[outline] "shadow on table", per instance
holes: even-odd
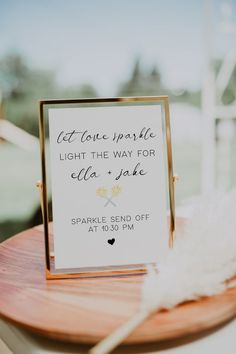
[[[193,342],[204,338],[214,333],[224,327],[224,325],[231,322],[230,320],[210,330],[205,331],[201,333],[195,334],[190,335],[176,339],[154,343],[141,344],[129,345],[122,345],[110,353],[114,354],[147,354],[156,353],[160,351],[177,348],[181,346],[193,343]],[[44,343],[47,343],[46,348],[54,351],[58,349],[58,353],[75,353],[86,354],[92,346],[80,344],[74,344],[45,339],[45,338],[39,335],[34,335],[38,342],[42,344],[42,347],[45,347]]]

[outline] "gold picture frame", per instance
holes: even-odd
[[[163,121],[165,133],[166,157],[168,184],[168,196],[170,213],[169,222],[169,247],[173,247],[175,226],[175,192],[174,187],[175,177],[173,174],[172,148],[171,143],[170,117],[168,96],[141,96],[137,97],[126,97],[104,98],[74,99],[63,99],[41,100],[39,103],[39,124],[40,146],[41,167],[42,179],[36,184],[40,190],[41,206],[44,229],[46,272],[46,279],[54,279],[80,277],[89,277],[144,273],[146,269],[146,265],[118,266],[104,267],[74,270],[56,271],[54,263],[53,240],[53,236],[49,228],[49,213],[48,192],[46,158],[46,124],[45,122],[48,108],[56,106],[64,107],[76,105],[83,105],[91,107],[122,105],[156,104],[161,105]]]

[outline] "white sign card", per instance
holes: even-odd
[[[53,215],[55,270],[127,266],[146,264],[160,261],[167,254],[169,233],[167,218],[167,183],[165,135],[163,128],[163,114],[161,104],[85,106],[77,105],[48,107],[47,113],[49,128],[49,143]]]

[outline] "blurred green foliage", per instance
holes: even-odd
[[[195,105],[200,107],[200,91],[192,92],[186,89],[181,89],[173,91],[168,88],[163,84],[160,71],[158,70],[157,66],[154,66],[148,70],[142,67],[138,58],[134,63],[134,66],[130,78],[126,81],[120,84],[117,93],[118,96],[129,96],[142,95],[146,96],[151,95],[168,95],[171,102],[184,102],[190,104]]]
[[[225,105],[229,105],[236,101],[236,65],[235,65],[229,81],[227,86],[225,89],[221,98],[222,103]],[[222,60],[220,59],[216,59],[213,64],[216,74],[218,74],[222,64]],[[219,97],[216,98],[219,100]]]
[[[7,119],[28,132],[38,137],[38,102],[40,99],[93,97],[98,96],[96,91],[90,84],[84,84],[77,86],[62,88],[57,85],[55,72],[51,71],[41,70],[31,68],[23,57],[17,54],[11,54],[4,57],[0,60],[0,92],[2,92],[4,103],[5,115]]]

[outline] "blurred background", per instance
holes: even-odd
[[[38,100],[49,98],[75,98],[105,96],[168,95],[170,100],[174,169],[180,177],[177,188],[177,206],[190,198],[220,190],[230,190],[236,186],[236,0],[165,0],[148,0],[144,1],[124,0],[48,0],[34,1],[0,0],[0,241],[40,221],[39,196],[34,183],[41,177],[38,135]]]

